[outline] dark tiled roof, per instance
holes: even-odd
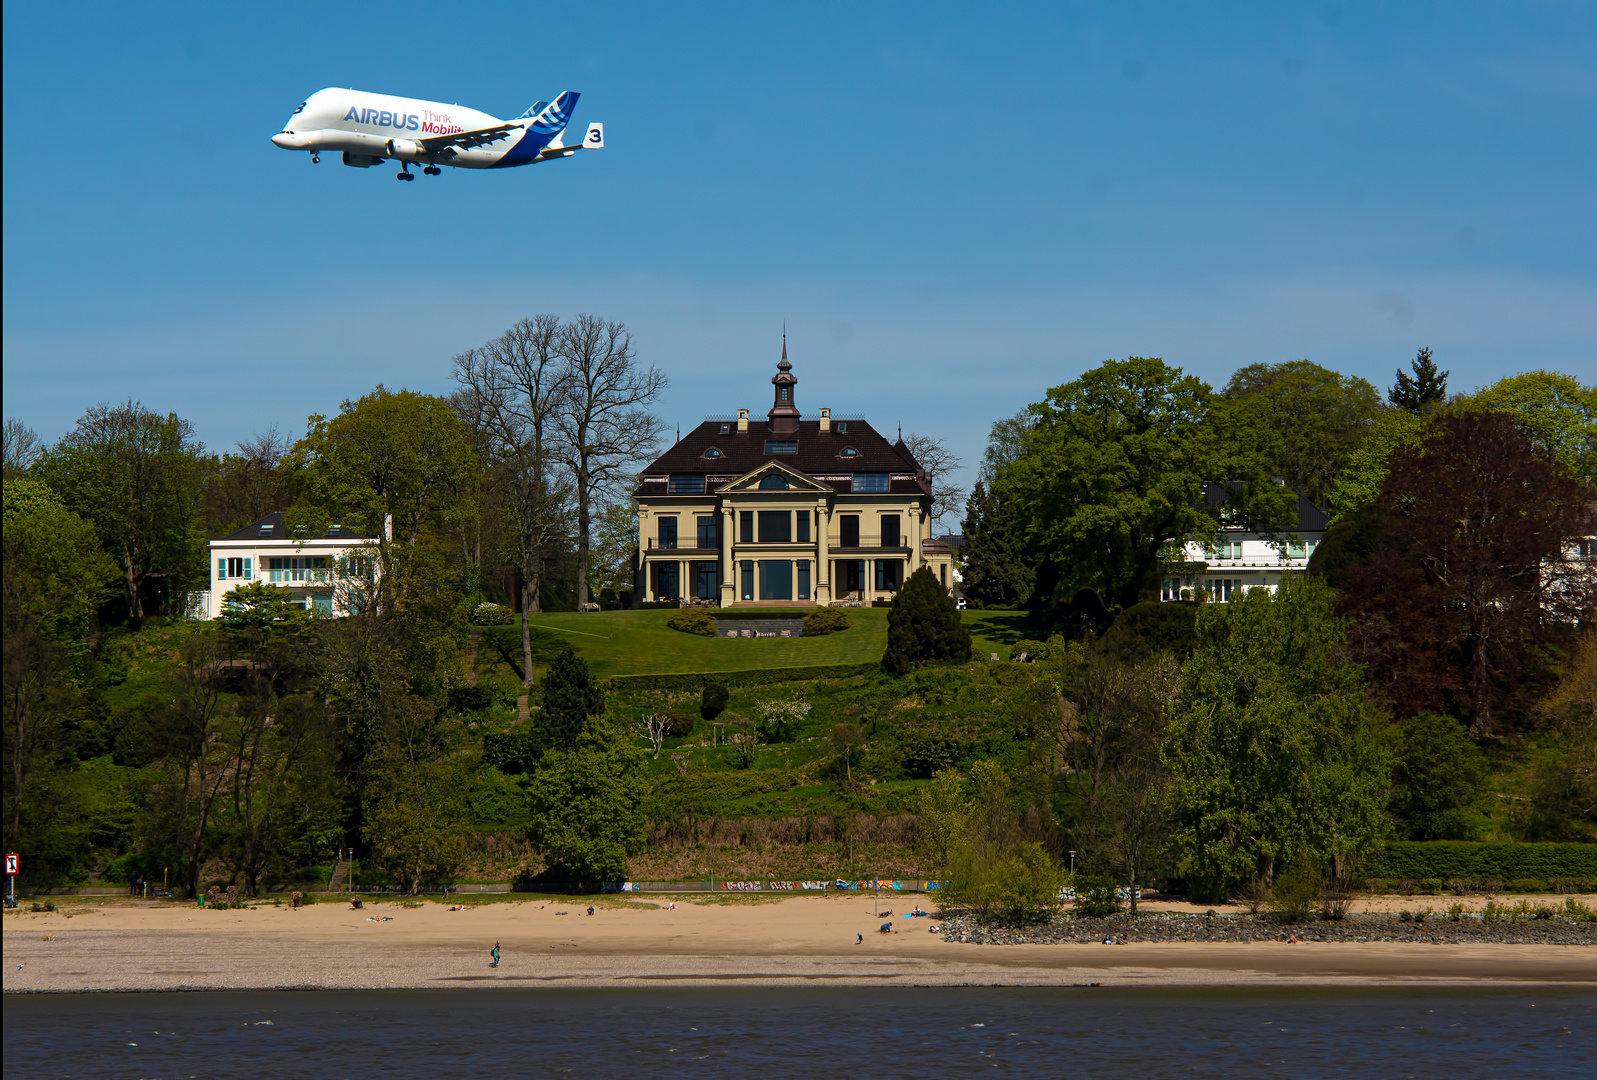
[[[1329,514],[1314,505],[1305,497],[1298,493],[1296,520],[1282,531],[1295,533],[1314,532],[1323,532],[1328,526]],[[1225,498],[1227,489],[1241,486],[1236,482],[1230,482],[1224,485],[1209,481],[1204,482],[1204,497],[1207,505],[1212,508]]]
[[[221,538],[226,541],[279,540],[287,538],[283,526],[284,512],[273,512]],[[369,535],[351,525],[341,525],[318,535],[304,538],[308,540],[331,539],[339,540],[364,539]]]
[[[819,480],[823,477],[843,477],[858,473],[882,473],[917,474],[917,480],[889,480],[890,494],[930,494],[918,476],[919,468],[907,451],[896,448],[864,421],[847,420],[847,433],[838,433],[835,419],[829,432],[822,433],[817,420],[802,420],[797,435],[767,436],[768,421],[751,419],[748,431],[739,433],[736,422],[706,421],[690,431],[642,472],[645,478],[635,493],[653,495],[666,494],[667,483],[647,478],[671,475],[702,475],[726,479],[707,479],[706,490],[712,493],[725,483],[754,471],[767,462],[777,462],[814,478],[842,493],[851,492],[851,480]],[[797,453],[766,454],[766,438],[797,441]],[[720,457],[705,457],[712,448],[719,451]],[[855,450],[854,456],[843,457],[845,447]],[[731,430],[723,435],[723,425]]]

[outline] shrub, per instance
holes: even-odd
[[[700,715],[708,721],[713,721],[726,709],[730,696],[728,688],[724,683],[717,681],[706,681],[701,694]]]
[[[666,625],[674,630],[699,636],[714,637],[716,633],[716,625],[712,616],[706,611],[700,608],[680,608],[667,618]]]
[[[666,724],[665,734],[669,737],[680,738],[691,734],[697,719],[694,714],[685,710],[673,710],[665,714]]]
[[[1524,893],[1541,892],[1545,890],[1545,882],[1539,879],[1529,878],[1520,878],[1510,881],[1508,885],[1509,891],[1516,893]]]
[[[514,620],[514,613],[510,607],[485,601],[476,606],[469,614],[468,619],[472,624],[480,626],[497,626],[510,625]]]
[[[729,687],[748,687],[790,682],[823,679],[842,679],[878,673],[881,665],[873,661],[864,663],[751,669],[728,672],[668,673],[615,676],[609,680],[611,689],[624,692],[653,690],[698,691],[708,682],[719,682]]]
[[[924,663],[932,661],[968,661],[971,655],[971,635],[962,622],[956,602],[927,567],[923,566],[911,576],[894,600],[888,618],[888,644],[881,664],[889,674],[902,675]]]
[[[930,778],[940,771],[954,766],[965,755],[965,742],[956,737],[919,731],[910,738],[903,754],[903,768],[909,776],[917,778]]]
[[[494,695],[491,688],[484,686],[457,686],[449,689],[447,693],[448,707],[455,712],[476,712],[487,708],[494,702]]]
[[[1115,879],[1105,876],[1078,875],[1075,880],[1076,903],[1074,913],[1078,917],[1102,918],[1113,915],[1121,909]]]
[[[1597,845],[1574,843],[1476,843],[1456,841],[1397,841],[1376,849],[1364,859],[1369,876],[1382,878],[1497,879],[1576,877],[1587,879],[1597,876]]]
[[[1018,662],[1036,662],[1048,659],[1048,648],[1045,643],[1030,639],[1021,639],[1014,642],[1009,648],[1009,659]]]
[[[803,636],[824,636],[848,629],[851,624],[844,609],[831,607],[817,608],[804,619]]]
[[[1306,921],[1314,911],[1321,887],[1321,877],[1318,869],[1310,859],[1301,858],[1277,879],[1271,889],[1269,905],[1273,916],[1283,922],[1293,923]]]

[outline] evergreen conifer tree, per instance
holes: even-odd
[[[1400,369],[1396,372],[1397,382],[1389,391],[1388,397],[1392,405],[1417,415],[1426,404],[1446,401],[1446,385],[1449,371],[1438,371],[1429,347],[1421,347],[1411,365],[1414,373],[1412,377]]]
[[[587,717],[602,714],[604,710],[604,694],[591,677],[586,662],[567,645],[552,657],[550,669],[543,682],[543,699],[538,724],[541,744],[547,748],[572,748],[587,724]]]
[[[888,615],[888,643],[882,666],[891,674],[900,675],[927,661],[941,660],[964,661],[971,657],[971,639],[969,631],[963,626],[956,603],[926,566],[914,573],[899,592]]]
[[[1022,604],[1030,597],[1036,572],[1027,556],[1023,522],[1018,519],[1013,500],[989,489],[979,480],[968,503],[963,523],[964,541],[959,553],[962,565],[963,593],[973,607]]]

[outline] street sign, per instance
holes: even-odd
[[[18,870],[19,855],[16,853],[7,853],[5,856],[5,873],[8,875],[18,875]]]

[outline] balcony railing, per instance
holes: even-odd
[[[331,579],[329,569],[289,569],[268,571],[268,580],[273,583],[328,583]]]
[[[701,546],[693,541],[654,537],[649,537],[647,541],[647,550],[715,551],[719,549],[714,545]]]
[[[835,551],[867,550],[871,549],[908,550],[910,546],[909,539],[906,535],[900,533],[883,535],[875,534],[861,534],[857,537],[848,537],[855,543],[846,543],[841,539],[829,543],[830,548]]]

